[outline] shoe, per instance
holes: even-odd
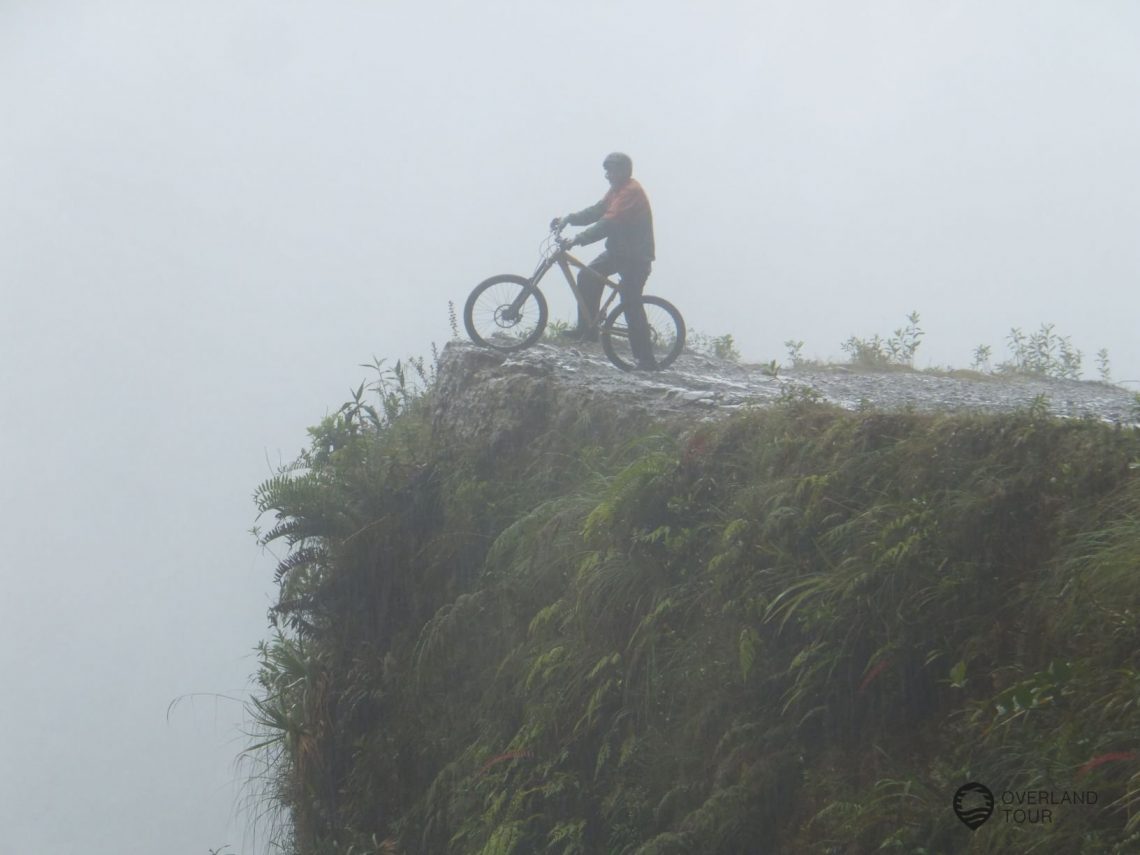
[[[660,367],[654,359],[650,358],[646,359],[637,359],[636,364],[637,370],[642,371],[657,371]]]

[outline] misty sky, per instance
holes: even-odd
[[[628,151],[655,210],[658,258],[646,291],[670,298],[697,332],[733,335],[748,360],[785,359],[785,339],[803,339],[805,356],[839,358],[846,337],[888,333],[917,309],[926,333],[915,364],[968,366],[979,343],[1005,359],[1007,331],[1052,322],[1085,353],[1086,376],[1095,377],[1094,352],[1108,348],[1114,378],[1140,387],[1137,275],[1140,270],[1140,5],[1130,2],[667,2],[504,2],[51,0],[0,0],[0,430],[7,456],[3,486],[5,619],[1,622],[0,848],[9,852],[204,855],[210,847],[255,853],[240,809],[241,703],[205,695],[169,703],[192,692],[247,697],[255,643],[265,636],[273,562],[252,540],[254,486],[303,447],[306,428],[340,405],[366,373],[358,363],[426,354],[451,337],[448,314],[480,279],[501,272],[530,273],[548,220],[595,202],[606,189],[600,161],[612,149]],[[571,315],[551,278],[554,314]]]

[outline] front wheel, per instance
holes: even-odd
[[[518,275],[500,275],[485,280],[472,291],[464,306],[464,322],[467,333],[476,344],[504,352],[516,351],[534,344],[541,336],[547,323],[548,311],[544,295],[536,288],[531,288],[529,280]]]
[[[670,302],[658,297],[644,295],[641,299],[649,322],[650,340],[657,369],[665,368],[674,362],[684,347],[686,332],[684,321],[678,310]],[[622,370],[629,371],[637,369],[637,361],[633,354],[623,306],[619,304],[608,316],[601,332],[601,343],[606,354],[612,363]]]

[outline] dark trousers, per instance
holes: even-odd
[[[653,363],[653,354],[648,321],[641,298],[651,267],[650,262],[632,262],[615,259],[607,252],[602,252],[586,269],[579,272],[577,279],[582,298],[589,315],[584,315],[582,304],[578,308],[578,331],[584,334],[588,332],[600,309],[601,299],[605,286],[600,277],[619,276],[619,292],[622,306],[628,323],[631,349],[637,362]]]

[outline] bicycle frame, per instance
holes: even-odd
[[[620,292],[618,283],[606,277],[591,271],[610,291],[609,295],[602,303],[596,316],[585,303],[571,268],[575,267],[581,270],[589,270],[588,265],[570,254],[565,249],[559,249],[541,259],[530,279],[528,288],[522,291],[519,296],[511,305],[511,312],[518,312],[533,291],[537,291],[540,280],[555,266],[561,270],[576,300],[582,316],[591,318],[590,326],[600,328],[611,305]]]

